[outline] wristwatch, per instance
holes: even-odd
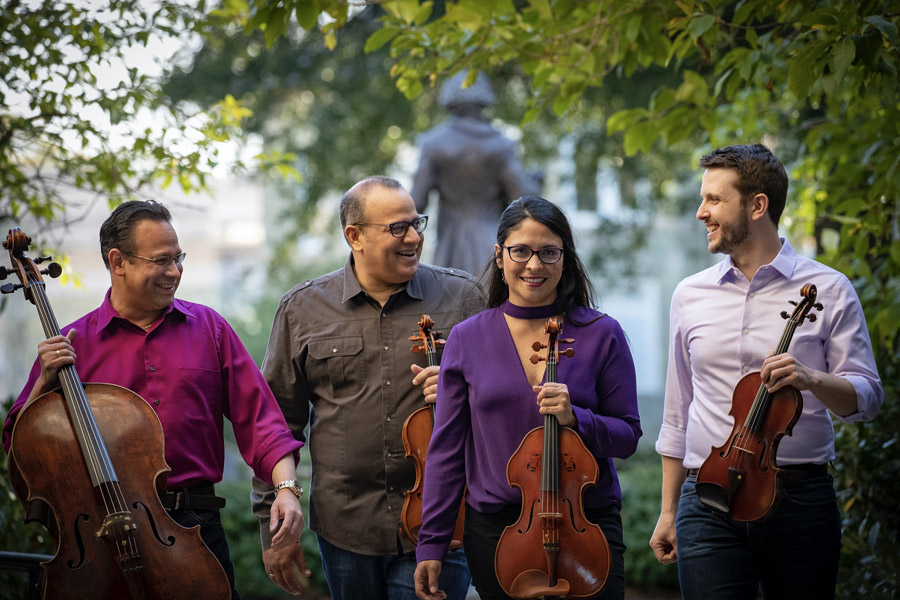
[[[301,499],[303,494],[303,490],[301,486],[297,480],[286,480],[277,484],[275,487],[276,495],[278,491],[286,488],[290,489],[297,497],[299,499]]]

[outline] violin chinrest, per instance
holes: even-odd
[[[522,572],[514,580],[510,590],[510,595],[515,598],[524,599],[532,599],[548,597],[566,597],[570,591],[570,585],[568,581],[564,579],[558,579],[555,585],[551,586],[548,574],[542,571],[534,569],[530,569]]]

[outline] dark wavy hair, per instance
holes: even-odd
[[[556,304],[561,314],[568,315],[571,307],[580,306],[592,308],[594,304],[594,292],[586,270],[575,249],[574,241],[570,225],[563,211],[550,201],[536,196],[523,196],[512,202],[501,215],[497,235],[497,244],[503,245],[510,234],[514,230],[526,219],[532,219],[545,226],[561,239],[564,251],[562,276],[557,286],[557,295]],[[497,307],[509,297],[509,288],[503,280],[502,270],[497,266],[497,262],[493,257],[486,270],[490,269],[488,300],[488,307]]]
[[[776,226],[785,207],[788,184],[788,177],[781,161],[765,146],[761,144],[737,145],[718,149],[702,157],[699,162],[700,166],[706,168],[723,168],[735,170],[738,175],[735,187],[741,195],[742,203],[746,203],[758,193],[764,193],[769,199],[768,215]]]
[[[171,214],[165,206],[153,200],[145,201],[130,201],[120,204],[102,224],[99,235],[102,256],[106,269],[110,269],[108,254],[111,249],[118,248],[124,253],[133,253],[135,249],[133,235],[135,229],[142,220],[151,220],[159,222],[171,223]],[[128,261],[135,262],[130,257]]]

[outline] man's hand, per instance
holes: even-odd
[[[270,531],[275,534],[272,539],[272,548],[276,550],[295,545],[299,539],[304,527],[304,517],[298,497],[289,489],[281,489],[277,494],[270,510]]]
[[[436,396],[439,370],[439,366],[431,366],[424,368],[416,364],[411,364],[411,370],[414,375],[412,382],[414,385],[418,385],[422,387],[426,403],[433,404],[436,400]]]
[[[292,595],[302,595],[303,588],[301,574],[307,578],[311,576],[311,572],[307,566],[304,554],[300,543],[296,542],[277,551],[274,547],[263,551],[263,560],[266,572],[273,582]]]
[[[816,371],[808,368],[787,352],[776,356],[771,355],[764,360],[760,373],[761,381],[765,383],[768,392],[773,393],[787,386],[792,386],[799,390],[807,390],[811,388]]]
[[[78,332],[71,328],[65,336],[59,335],[41,341],[38,345],[38,357],[41,367],[41,374],[32,389],[28,402],[46,393],[55,389],[60,385],[58,374],[59,369],[66,365],[75,365],[76,355],[72,343]]]
[[[661,514],[658,521],[649,543],[658,561],[663,564],[671,564],[677,562],[677,545],[675,521],[673,516],[668,516]]]
[[[416,594],[420,600],[446,600],[447,594],[438,588],[438,580],[442,567],[441,561],[433,560],[427,560],[418,563],[414,575],[415,590]]]

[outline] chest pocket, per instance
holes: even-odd
[[[358,393],[362,388],[365,375],[365,365],[362,359],[362,351],[363,345],[361,336],[346,336],[342,337],[321,338],[309,342],[309,355],[320,364],[325,363],[325,372],[329,381],[332,397],[337,398],[352,396]]]

